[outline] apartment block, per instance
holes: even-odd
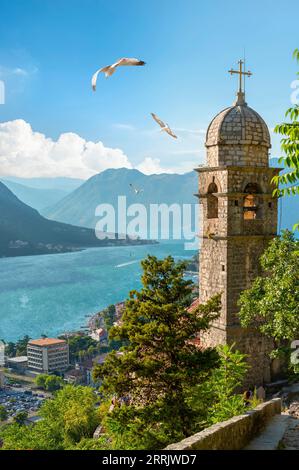
[[[39,373],[62,372],[68,368],[69,364],[69,347],[66,341],[53,338],[41,338],[43,339],[30,340],[27,347],[28,368],[33,371]]]

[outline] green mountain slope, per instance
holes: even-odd
[[[23,255],[53,253],[71,251],[77,250],[84,247],[95,247],[111,245],[144,243],[143,241],[133,240],[98,240],[95,235],[94,230],[70,225],[45,219],[38,212],[22,202],[2,183],[0,183],[0,256],[18,256]]]
[[[198,176],[195,171],[181,175],[175,174],[145,175],[137,170],[123,169],[110,169],[92,177],[56,204],[41,213],[50,219],[72,224],[94,228],[98,219],[95,215],[95,208],[102,203],[112,204],[117,210],[117,199],[120,194],[126,196],[127,206],[134,203],[141,203],[148,209],[150,204],[189,204],[195,204],[198,200],[193,196],[198,190]],[[280,228],[292,228],[293,224],[299,220],[299,196],[286,198],[279,203],[280,221]],[[136,195],[129,184],[144,191]],[[277,159],[272,159],[270,164],[277,167]]]
[[[127,206],[136,203],[142,204],[148,208],[150,204],[160,203],[171,204],[176,203],[183,204],[196,204],[196,199],[193,194],[197,192],[197,180],[195,172],[186,173],[182,175],[174,174],[145,175],[137,170],[132,170],[131,169],[110,169],[92,177],[81,186],[63,199],[55,205],[43,211],[43,215],[51,219],[88,227],[94,228],[98,219],[95,215],[95,210],[98,205],[102,203],[110,204],[117,209],[118,196],[126,196],[126,200]],[[142,193],[136,194],[130,185],[131,183],[134,188],[142,189]]]

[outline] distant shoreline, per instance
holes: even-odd
[[[70,253],[82,252],[88,249],[107,248],[114,248],[135,246],[139,246],[154,245],[159,244],[159,241],[155,240],[136,240],[130,239],[130,242],[127,242],[127,240],[121,240],[115,239],[114,242],[108,242],[105,244],[94,245],[90,246],[78,247],[71,247],[67,249],[62,248],[61,250],[57,251],[51,251],[50,249],[47,251],[36,252],[32,251],[27,253],[19,254],[11,253],[13,254],[0,255],[0,259],[15,258],[31,256],[56,255]],[[15,248],[16,250],[19,248]]]

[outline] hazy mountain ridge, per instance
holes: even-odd
[[[49,220],[41,216],[37,210],[33,209],[19,200],[4,184],[0,182],[0,256],[17,256],[26,255],[64,252],[77,250],[86,247],[94,247],[129,244],[142,244],[146,242],[135,240],[99,240],[95,235],[94,230],[66,224]]]
[[[108,203],[117,209],[117,196],[122,195],[127,196],[127,206],[134,203],[139,203],[148,208],[151,203],[164,204],[194,204],[198,201],[193,195],[198,192],[198,174],[194,171],[180,175],[176,174],[145,175],[137,170],[123,169],[107,170],[90,178],[74,191],[53,206],[42,211],[43,215],[49,219],[94,228],[98,218],[94,216],[96,207],[102,203]],[[282,198],[279,204],[279,227],[291,229],[295,222],[299,220],[299,196]],[[270,160],[270,166],[280,166],[276,158]],[[143,190],[140,194],[135,194],[130,185]]]
[[[23,202],[31,207],[40,211],[45,209],[50,206],[54,205],[66,196],[71,191],[65,191],[58,189],[50,189],[32,188],[19,183],[13,182],[5,179],[1,179],[1,182],[9,189]]]
[[[82,184],[84,180],[60,177],[56,178],[29,178],[7,177],[0,177],[0,181],[6,185],[22,202],[39,211],[43,210],[54,205]]]
[[[73,178],[69,177],[38,177],[26,178],[10,176],[1,176],[0,179],[12,182],[17,183],[30,188],[41,189],[48,189],[61,190],[69,192],[74,190],[78,187],[83,183],[84,183],[84,179]]]
[[[118,196],[126,196],[126,200],[127,206],[137,203],[143,204],[146,208],[155,203],[159,204],[164,203],[169,205],[174,203],[183,204],[195,204],[196,202],[194,195],[197,191],[197,178],[195,172],[190,172],[182,175],[170,174],[146,175],[137,170],[132,170],[123,168],[107,170],[90,178],[81,186],[52,207],[43,211],[43,215],[53,220],[63,221],[67,223],[75,223],[80,226],[90,227],[94,228],[98,218],[95,217],[95,210],[98,205],[102,203],[110,204],[117,208]],[[130,184],[135,188],[143,190],[136,195]]]

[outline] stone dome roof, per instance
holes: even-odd
[[[206,146],[208,147],[217,145],[234,144],[238,144],[261,145],[269,148],[271,147],[269,131],[266,124],[259,114],[245,104],[236,104],[233,106],[226,108],[216,115],[209,125],[206,136]]]

